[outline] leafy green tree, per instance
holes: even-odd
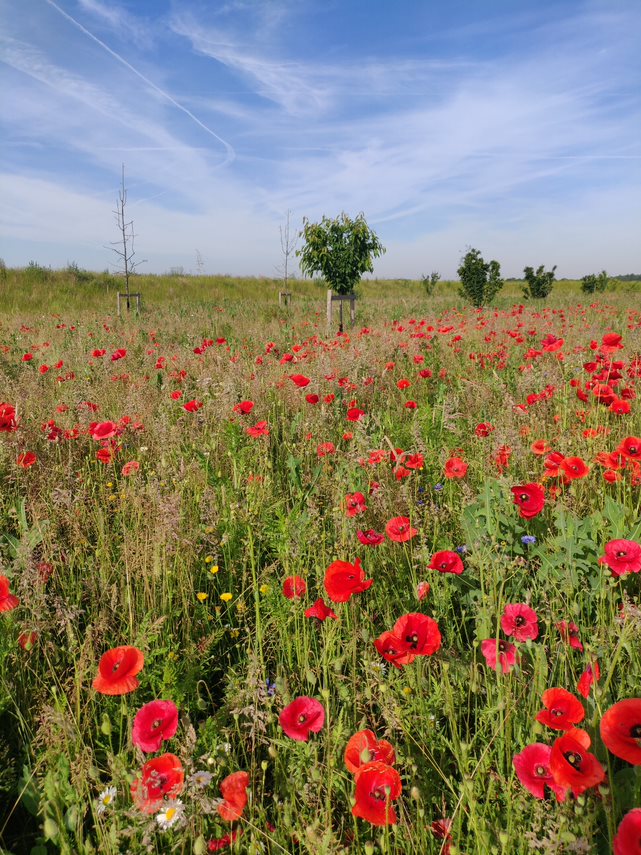
[[[597,274],[589,274],[582,277],[582,284],[581,288],[584,293],[604,292],[607,288],[609,283],[609,278],[607,272],[604,270]]]
[[[524,296],[529,299],[544,299],[551,293],[554,284],[556,265],[550,270],[546,272],[543,264],[537,268],[536,273],[532,267],[528,266],[524,268],[524,276],[526,284],[522,288]]]
[[[463,258],[457,272],[461,282],[460,295],[470,301],[475,307],[479,308],[490,303],[498,292],[502,289],[504,282],[500,276],[500,264],[496,261],[485,262],[478,249],[470,248]]]
[[[300,268],[304,275],[311,276],[315,273],[320,273],[335,292],[341,295],[352,294],[364,272],[373,272],[373,259],[383,254],[385,250],[375,233],[369,228],[362,213],[352,220],[345,212],[333,219],[323,216],[321,223],[311,223],[305,218],[300,236],[304,238],[305,245],[295,253],[300,259]]]

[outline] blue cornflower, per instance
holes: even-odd
[[[434,490],[439,491],[439,492],[443,490],[443,484],[439,483],[438,483],[434,486]]]
[[[521,541],[524,545],[531,545],[536,544],[537,540],[535,536],[529,535],[524,535],[526,536],[522,536]]]

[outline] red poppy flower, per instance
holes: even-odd
[[[16,415],[15,408],[11,405],[7,403],[0,403],[0,432],[11,432],[17,430]]]
[[[352,809],[352,815],[362,818],[374,825],[379,826],[393,825],[397,823],[397,815],[391,802],[400,797],[402,790],[402,785],[399,773],[391,766],[382,762],[373,762],[362,767],[357,779],[355,793],[356,803]]]
[[[37,641],[38,637],[38,633],[35,631],[27,631],[20,634],[18,638],[18,643],[22,649],[28,652],[33,649]]]
[[[210,840],[207,847],[209,852],[221,851],[232,846],[235,841],[243,834],[243,828],[236,828],[238,829],[233,829],[227,834],[219,838],[215,838]]]
[[[635,808],[628,812],[621,822],[618,828],[617,833],[613,841],[613,855],[641,855],[641,808]]]
[[[357,422],[362,420],[365,414],[364,411],[356,407],[352,407],[347,410],[347,420],[353,422]]]
[[[315,699],[307,696],[303,696],[296,699],[283,709],[279,717],[279,723],[285,734],[294,740],[307,742],[311,733],[317,733],[322,729],[325,719],[325,711],[321,703]]]
[[[105,465],[109,464],[113,461],[114,451],[109,448],[101,448],[96,454],[96,459],[100,462]]]
[[[327,605],[325,603],[322,598],[318,598],[313,605],[304,612],[305,616],[309,618],[316,618],[323,623],[327,619],[337,619],[338,617],[334,611]]]
[[[351,737],[347,744],[344,755],[344,762],[349,772],[355,775],[367,764],[374,762],[381,762],[393,767],[396,760],[395,753],[393,746],[385,740],[377,740],[375,734],[369,729],[358,732]]]
[[[219,815],[224,821],[233,822],[240,819],[248,801],[247,789],[250,782],[250,778],[248,773],[244,771],[238,771],[227,776],[220,784],[220,790],[224,801],[217,806],[217,811]]]
[[[311,405],[317,405],[320,399],[318,395],[316,394],[307,394],[305,400]]]
[[[335,454],[336,450],[334,443],[330,442],[326,442],[318,445],[317,448],[317,456],[320,458],[330,455]]]
[[[584,461],[578,457],[565,457],[558,467],[570,481],[584,478],[589,474],[590,470]]]
[[[600,732],[602,740],[610,752],[616,756],[634,765],[641,765],[641,698],[634,698],[620,701],[608,709],[601,720],[600,727]]]
[[[19,598],[9,592],[9,580],[6,576],[0,575],[0,612],[6,612],[15,609],[20,603]]]
[[[290,380],[299,388],[303,388],[309,385],[311,379],[301,374],[296,374],[294,375],[290,375]]]
[[[588,698],[592,686],[594,682],[600,680],[600,668],[598,662],[594,661],[593,665],[588,665],[580,677],[577,684],[577,692],[585,698]]]
[[[536,612],[526,604],[518,603],[516,604],[510,604],[506,606],[501,620],[501,628],[505,634],[512,637],[517,641],[522,642],[536,639],[539,633],[538,618]]]
[[[409,518],[405,517],[397,517],[390,520],[386,526],[386,532],[389,539],[395,542],[407,542],[418,534],[418,530],[412,527]]]
[[[411,653],[420,656],[432,655],[441,648],[441,634],[437,622],[430,617],[420,613],[409,613],[398,619],[391,633],[406,644]]]
[[[176,390],[171,393],[171,396],[170,396],[172,400],[180,400],[183,396],[183,392],[179,390]]]
[[[92,423],[89,427],[89,432],[93,439],[97,441],[102,441],[110,439],[116,435],[118,431],[118,425],[112,421],[106,421],[108,422],[96,423]]]
[[[251,427],[247,427],[245,430],[246,433],[253,438],[257,438],[261,436],[268,436],[269,434],[268,423],[265,421],[258,421],[255,426]]]
[[[537,455],[541,455],[548,454],[551,450],[549,443],[545,440],[537,440],[531,444],[530,448],[533,453]]]
[[[634,541],[618,539],[609,542],[605,547],[605,555],[599,559],[599,563],[608,565],[615,576],[619,576],[629,573],[638,573],[641,569],[641,545]]]
[[[292,576],[285,579],[282,587],[283,594],[287,599],[294,600],[302,599],[307,591],[307,585],[304,579],[299,576]]]
[[[94,349],[92,353],[92,357],[96,358],[100,358],[102,357],[106,354],[106,350],[104,349]]]
[[[436,570],[441,573],[451,573],[457,575],[463,574],[465,568],[459,554],[454,551],[445,550],[435,553],[431,559],[428,569]]]
[[[601,783],[605,778],[605,770],[594,755],[587,750],[590,745],[590,736],[584,731],[574,728],[555,740],[550,754],[550,768],[558,786],[570,788],[576,797],[588,789]]]
[[[556,783],[550,769],[550,763],[551,747],[544,744],[536,743],[526,747],[521,753],[514,756],[513,764],[520,782],[532,795],[539,799],[544,799],[546,795],[546,787],[554,792],[559,802],[565,801],[567,789]]]
[[[184,410],[190,413],[194,413],[198,411],[203,406],[203,402],[193,399],[182,406]]]
[[[641,460],[641,439],[636,437],[626,437],[618,447],[616,451],[628,459],[632,459]]]
[[[336,603],[341,602],[347,602],[353,594],[361,593],[369,589],[373,584],[373,580],[365,578],[365,573],[361,565],[360,557],[352,564],[345,561],[335,561],[326,570],[324,582],[325,589],[331,601]]]
[[[568,622],[564,620],[557,623],[556,626],[561,636],[562,640],[570,644],[572,648],[582,652],[584,649],[579,637],[579,627],[573,622]]]
[[[500,668],[504,674],[508,674],[519,660],[519,656],[515,645],[501,639],[494,638],[482,641],[481,648],[483,654],[489,667],[496,671]]]
[[[373,642],[379,654],[387,661],[391,662],[395,667],[399,669],[406,665],[410,664],[416,659],[416,654],[405,640],[400,638],[394,633],[389,631],[385,631]]]
[[[475,429],[475,433],[477,437],[481,438],[485,438],[489,436],[495,429],[490,423],[478,423]]]
[[[140,462],[133,460],[135,461],[130,461],[124,464],[122,468],[121,473],[124,477],[128,477],[135,473],[139,471],[140,467]]]
[[[163,741],[171,738],[175,735],[178,725],[178,709],[172,701],[156,700],[144,705],[137,713],[134,719],[132,738],[133,744],[140,748],[143,752],[149,753],[158,751]]]
[[[468,469],[468,465],[461,457],[451,457],[446,463],[444,473],[445,477],[449,479],[461,479],[465,477]]]
[[[127,349],[121,348],[115,351],[111,356],[111,361],[114,362],[119,360],[123,358],[127,355]]]
[[[364,495],[359,492],[352,494],[347,494],[345,499],[347,516],[351,518],[357,515],[363,514],[367,509],[366,501]]]
[[[34,465],[37,461],[37,456],[32,452],[23,452],[17,457],[16,464],[20,467],[26,469]]]
[[[531,519],[540,513],[543,509],[545,502],[543,487],[535,483],[516,486],[511,488],[514,498],[514,504],[519,507],[519,513],[522,518]]]
[[[130,790],[134,803],[139,810],[146,814],[155,813],[161,805],[165,796],[172,800],[179,795],[184,785],[184,770],[178,757],[171,753],[167,753],[146,762],[143,766],[141,772],[141,777],[132,784]]]
[[[542,698],[543,704],[546,709],[539,712],[536,716],[537,721],[553,729],[568,731],[585,718],[585,710],[580,701],[568,691],[562,688],[554,688],[544,691]]]
[[[144,656],[142,652],[133,646],[121,646],[109,650],[102,656],[99,664],[98,673],[92,685],[98,692],[108,695],[123,695],[137,689],[140,684],[136,676],[142,669],[144,665]]]
[[[422,581],[417,584],[416,591],[419,602],[423,601],[428,595],[430,591],[431,587],[429,583],[425,581]]]
[[[362,544],[375,547],[381,544],[385,541],[385,535],[381,533],[377,533],[375,530],[371,529],[366,531],[357,530],[357,537]]]
[[[622,336],[615,333],[608,333],[603,336],[601,345],[599,351],[605,355],[610,355],[623,348],[622,340]]]
[[[254,407],[254,402],[247,400],[237,403],[233,408],[233,412],[241,414],[246,415],[250,413]]]

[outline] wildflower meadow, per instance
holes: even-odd
[[[327,328],[323,289],[294,280],[290,305],[278,306],[276,284],[142,278],[143,312],[116,317],[114,292],[100,283],[6,280],[0,300],[0,839],[3,855],[62,853],[418,853],[422,855],[522,855],[526,853],[641,854],[641,314],[637,290],[584,294],[576,284],[562,282],[550,298],[525,301],[515,286],[485,309],[463,304],[453,284],[440,281],[429,297],[417,283],[362,283],[355,326]]]

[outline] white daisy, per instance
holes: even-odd
[[[204,788],[208,786],[213,778],[213,774],[209,772],[203,770],[199,770],[192,774],[188,779],[191,784],[195,786],[200,788]]]
[[[105,812],[107,808],[111,806],[116,796],[117,792],[116,787],[110,786],[105,789],[97,798],[97,808],[99,815]]]
[[[156,815],[156,820],[162,830],[166,830],[177,824],[182,820],[184,813],[184,806],[181,800],[177,799],[166,803],[165,809]]]

